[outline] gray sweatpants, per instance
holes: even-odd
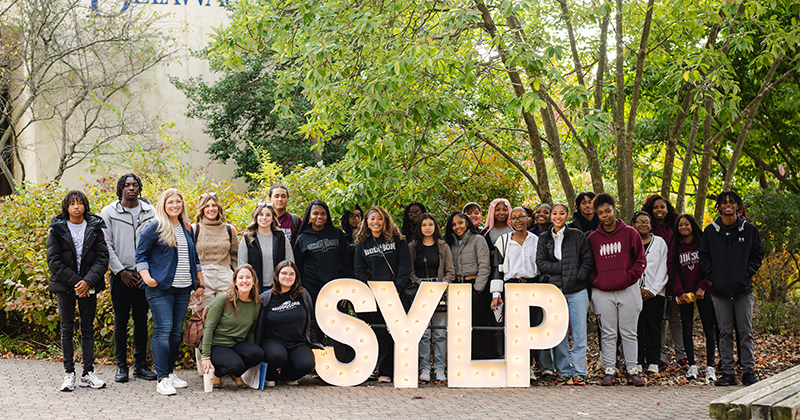
[[[624,290],[609,292],[596,289],[592,290],[592,303],[600,325],[602,346],[601,357],[606,368],[614,367],[616,361],[617,337],[621,337],[624,356],[626,364],[626,369],[630,372],[637,367],[638,350],[637,333],[638,320],[643,304],[638,284],[634,284]]]
[[[734,326],[736,327],[740,346],[740,362],[744,372],[753,372],[755,363],[754,350],[754,342],[752,330],[752,318],[754,298],[752,291],[750,294],[734,298],[719,297],[712,295],[712,299],[719,331],[719,351],[723,374],[734,374]]]

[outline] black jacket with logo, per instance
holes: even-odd
[[[739,217],[732,226],[725,226],[719,216],[715,221],[706,227],[699,248],[699,261],[703,272],[712,285],[709,291],[715,296],[732,298],[746,295],[752,292],[752,277],[762,265],[764,252],[760,236],[755,226],[745,221],[744,217]]]

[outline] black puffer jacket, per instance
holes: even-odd
[[[54,293],[74,293],[74,286],[83,279],[98,293],[105,288],[105,277],[108,267],[109,257],[108,250],[102,229],[106,227],[101,217],[90,213],[87,221],[82,252],[81,267],[77,267],[76,250],[67,223],[62,214],[58,214],[53,218],[46,248],[47,260],[51,275],[49,283],[49,290]]]
[[[580,230],[565,226],[564,237],[561,246],[562,260],[558,261],[554,255],[555,242],[553,237],[552,228],[542,233],[539,237],[536,258],[536,264],[540,272],[544,276],[543,282],[552,284],[560,288],[564,294],[576,293],[589,286],[588,276],[594,267],[593,255],[587,239]]]

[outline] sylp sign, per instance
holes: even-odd
[[[317,321],[323,332],[333,339],[351,346],[355,351],[355,359],[349,363],[342,363],[337,360],[331,347],[315,351],[316,371],[323,380],[336,386],[355,386],[366,381],[375,368],[378,358],[378,343],[374,332],[365,322],[337,310],[337,303],[342,300],[350,301],[357,312],[374,312],[380,309],[395,343],[393,381],[396,388],[417,388],[419,342],[442,296],[448,288],[448,387],[529,387],[530,349],[550,349],[561,342],[567,331],[569,320],[566,299],[558,288],[549,284],[507,284],[505,292],[506,359],[473,361],[471,357],[471,285],[423,282],[407,315],[392,282],[372,282],[368,284],[352,279],[339,279],[328,283],[319,293],[315,308]],[[539,326],[531,328],[529,320],[530,306],[542,307],[545,319]]]

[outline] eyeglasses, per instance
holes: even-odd
[[[652,223],[648,220],[638,220],[633,224],[640,225],[649,225]]]
[[[204,198],[208,196],[215,196],[217,195],[216,192],[206,192],[208,193],[203,193],[199,196],[202,198]]]
[[[257,202],[257,206],[273,207],[273,203],[271,202]]]
[[[350,213],[349,216],[349,218],[354,219],[361,219],[363,216],[363,214],[359,213]]]
[[[526,219],[529,217],[525,216],[520,216],[518,217],[513,217],[509,219],[513,222],[522,221],[528,220]]]

